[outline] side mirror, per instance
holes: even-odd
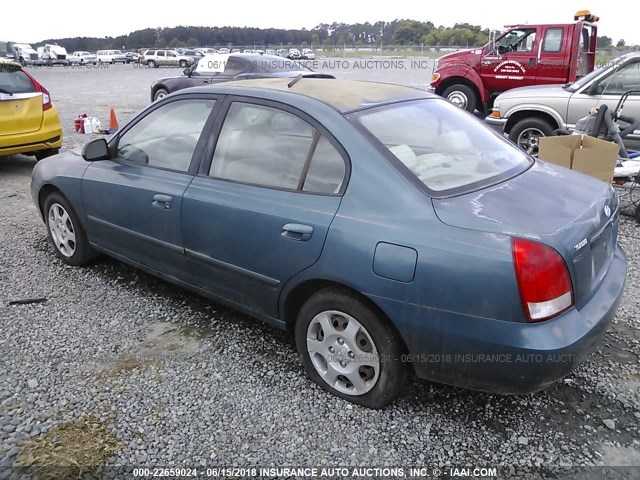
[[[106,140],[102,138],[98,138],[100,139],[95,139],[84,145],[81,152],[81,156],[87,161],[94,161],[110,159],[111,158]]]
[[[191,68],[186,68],[183,70],[183,74],[189,77],[190,77],[192,72]]]

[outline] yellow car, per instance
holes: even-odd
[[[19,63],[0,59],[0,156],[5,155],[19,154],[34,155],[38,160],[57,153],[62,143],[62,130],[57,110],[52,103],[50,93],[28,73],[24,71]]]

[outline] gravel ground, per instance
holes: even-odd
[[[605,472],[597,466],[636,466],[609,472],[610,478],[640,478],[640,300],[640,228],[634,219],[623,218],[619,238],[629,258],[629,273],[623,303],[601,346],[572,375],[541,393],[514,397],[480,393],[412,379],[400,400],[382,412],[363,409],[325,393],[307,379],[297,358],[293,340],[289,335],[107,258],[83,269],[66,266],[56,259],[29,195],[29,176],[35,160],[22,156],[0,157],[0,480],[19,477],[13,464],[25,461],[42,439],[60,437],[60,426],[89,423],[100,446],[113,445],[101,462],[109,466],[290,466],[499,467],[500,477],[561,478],[602,478]],[[115,107],[121,124],[147,104],[148,88],[154,79],[177,71],[140,69],[124,66],[107,70],[41,69],[33,72],[51,92],[65,127],[65,148],[79,145],[89,137],[73,133],[73,119],[79,112],[97,116],[105,123],[110,106]],[[126,478],[123,470],[106,470],[104,476]],[[11,304],[20,299],[35,299],[35,303]]]

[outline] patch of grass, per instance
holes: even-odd
[[[115,377],[122,374],[127,374],[137,369],[142,369],[152,365],[160,367],[162,363],[158,360],[153,360],[148,358],[132,356],[133,355],[125,355],[99,373],[98,376],[103,377]]]
[[[104,424],[96,416],[90,415],[75,421],[62,424],[35,438],[21,442],[21,451],[15,462],[15,466],[31,476],[47,480],[58,479],[63,480],[80,478],[87,473],[95,475],[98,467],[104,464],[105,460],[111,456],[119,449],[120,445],[115,436],[106,431]]]

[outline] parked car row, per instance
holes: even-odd
[[[33,172],[31,191],[57,256],[68,265],[84,265],[103,252],[292,332],[304,368],[312,380],[335,395],[368,407],[382,408],[401,394],[408,373],[449,384],[504,393],[522,393],[544,388],[573,370],[604,334],[617,309],[626,279],[626,259],[616,239],[620,207],[611,185],[561,167],[540,162],[489,130],[486,124],[440,98],[418,89],[396,85],[336,80],[278,56],[242,53],[206,55],[179,76],[157,82],[151,105],[107,141],[101,138],[86,144],[80,156],[72,151],[38,163]],[[27,153],[40,159],[57,152],[63,135],[49,92],[15,61],[0,63],[0,154]],[[636,79],[625,60],[612,70],[601,71],[578,86],[601,98],[609,86]],[[148,49],[143,56],[147,62],[163,57],[180,62],[180,52]],[[458,361],[470,352],[485,358],[482,362]],[[505,355],[529,360],[504,362]],[[204,85],[166,97],[169,92]]]

